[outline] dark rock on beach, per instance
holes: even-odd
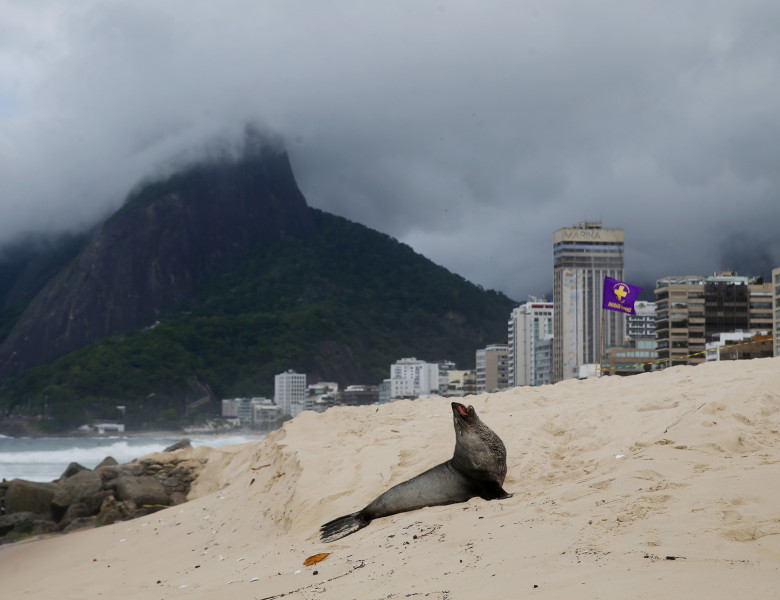
[[[82,503],[85,499],[93,496],[102,490],[103,484],[100,474],[94,471],[88,470],[83,470],[70,477],[65,479],[61,478],[58,483],[58,488],[52,500],[52,512],[56,515],[60,514],[69,507],[75,504]],[[99,501],[96,509],[100,505]]]
[[[170,498],[162,484],[155,476],[128,476],[124,475],[106,484],[112,489],[116,491],[117,498],[124,501],[129,500],[133,502],[138,506],[167,506],[171,505]]]
[[[109,456],[101,461],[95,468],[96,471],[100,471],[102,469],[106,467],[117,466],[119,463],[113,457]]]
[[[61,476],[60,479],[61,480],[69,478],[75,475],[80,472],[89,470],[81,464],[75,462],[71,462]]]
[[[30,512],[48,517],[51,516],[53,499],[59,487],[54,483],[30,482],[25,480],[15,479],[9,483],[3,499],[3,514],[8,515],[19,512]]]
[[[191,441],[188,439],[184,439],[164,449],[164,452],[173,452],[181,449],[190,448],[191,446]]]
[[[18,512],[8,515],[0,516],[0,535],[4,536],[16,528],[19,532],[25,529],[31,529],[35,517],[34,513],[28,512]]]
[[[207,459],[190,459],[175,451],[191,447],[188,440],[183,440],[162,453],[120,465],[111,457],[107,457],[93,471],[77,463],[71,463],[57,481],[42,483],[17,479],[0,483],[0,544],[15,542],[26,537],[83,529],[144,516],[163,508],[185,502],[191,486],[202,470]]]

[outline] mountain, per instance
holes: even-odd
[[[291,235],[303,237],[313,235],[315,230],[309,209],[295,182],[287,155],[271,147],[251,145],[239,164],[220,162],[195,166],[164,181],[145,186],[131,197],[123,208],[105,223],[73,262],[57,273],[29,304],[0,347],[0,377],[14,375],[117,332],[128,331],[152,324],[164,310],[171,308],[192,295],[208,274],[236,267],[252,247]]]
[[[308,207],[295,182],[287,155],[273,146],[253,144],[239,160],[223,160],[193,166],[162,181],[147,184],[130,195],[126,204],[95,233],[75,258],[52,277],[26,305],[0,347],[0,369],[5,378],[0,388],[0,406],[8,413],[46,413],[54,428],[77,425],[89,419],[115,416],[117,404],[125,405],[128,426],[155,427],[176,424],[196,399],[273,394],[273,375],[290,368],[307,373],[310,381],[375,384],[389,376],[389,363],[407,355],[429,360],[450,359],[463,368],[472,367],[476,348],[506,339],[506,319],[516,303],[500,293],[485,290],[444,269],[390,237],[350,221]]]

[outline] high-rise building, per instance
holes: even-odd
[[[509,348],[508,367],[508,387],[542,385],[551,383],[550,343],[553,337],[553,303],[530,297],[528,301],[512,311],[508,324],[508,344]]]
[[[671,276],[657,280],[655,289],[656,305],[656,332],[658,359],[664,361],[663,366],[704,363],[705,339],[705,303],[704,290],[705,276]]]
[[[490,392],[490,393],[509,388],[509,381],[508,377],[509,369],[509,346],[505,344],[494,344],[476,351],[476,393]]]
[[[572,227],[556,230],[553,235],[553,322],[554,326],[553,347],[553,382],[577,377],[581,365],[599,363],[602,340],[601,324],[603,319],[603,347],[622,345],[624,339],[625,323],[624,315],[615,311],[602,311],[603,284],[605,276],[624,281],[624,229],[603,229],[601,222],[582,222]]]
[[[771,285],[772,289],[773,307],[773,325],[772,329],[774,341],[774,356],[780,356],[780,267],[779,267],[772,270],[772,281]]]
[[[306,398],[306,374],[299,374],[292,370],[286,372],[275,376],[275,388],[274,399],[276,404],[281,408],[282,414],[294,417],[304,409]]]

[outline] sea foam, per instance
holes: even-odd
[[[32,481],[50,481],[58,478],[71,462],[76,462],[90,469],[96,467],[105,457],[110,456],[120,463],[125,463],[150,453],[159,452],[182,438],[145,437],[57,438],[6,438],[0,438],[0,479],[22,478]],[[193,446],[221,447],[256,440],[261,438],[241,436],[205,436],[190,439]]]

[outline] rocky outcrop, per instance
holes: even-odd
[[[192,484],[203,469],[207,459],[193,459],[175,450],[189,448],[189,443],[185,441],[170,447],[174,450],[122,464],[108,456],[93,470],[72,462],[57,481],[44,483],[32,482],[20,479],[0,483],[0,544],[13,542],[26,537],[106,525],[147,515],[163,508],[184,502]]]

